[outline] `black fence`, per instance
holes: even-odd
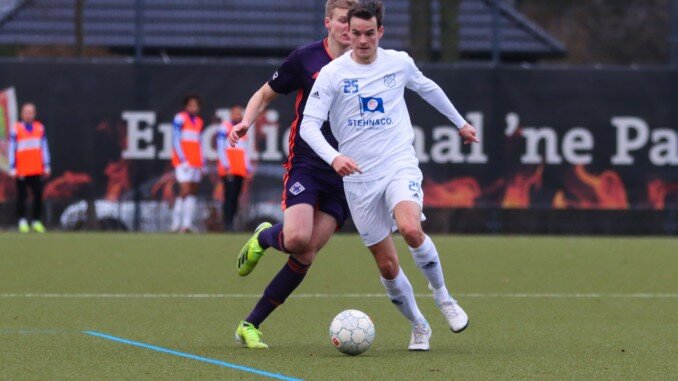
[[[671,234],[678,232],[678,72],[665,70],[575,70],[423,66],[422,71],[441,85],[456,105],[481,132],[482,144],[464,147],[451,123],[413,93],[407,95],[416,138],[415,146],[424,174],[425,207],[430,230],[449,232],[538,233]],[[261,63],[235,64],[164,64],[0,62],[0,90],[13,87],[17,103],[36,102],[40,119],[47,127],[54,173],[46,188],[47,223],[67,229],[121,229],[151,231],[166,230],[175,193],[173,173],[169,162],[171,122],[185,93],[196,92],[203,98],[202,116],[208,122],[203,137],[205,155],[213,164],[216,157],[214,134],[221,119],[228,118],[228,107],[245,102],[275,70],[275,65]],[[280,198],[289,127],[293,117],[293,95],[279,99],[256,123],[256,172],[243,195],[238,225],[245,229],[263,219],[281,219]],[[205,230],[219,230],[220,183],[213,167],[201,185],[200,219]],[[0,171],[0,225],[13,225],[13,183],[4,171]],[[6,145],[2,146],[0,165],[6,170]]]

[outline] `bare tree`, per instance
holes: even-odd
[[[440,0],[441,13],[440,30],[441,61],[446,62],[451,62],[459,60],[459,8],[460,0]]]
[[[429,0],[409,0],[410,16],[410,50],[412,55],[415,60],[424,61],[430,61],[432,58],[432,43],[431,20],[431,8]]]
[[[549,32],[564,42],[568,50],[568,55],[565,60],[570,63],[593,64],[664,64],[668,62],[669,11],[669,0],[554,0],[546,2],[539,0],[521,0],[518,5],[520,10],[541,25]]]

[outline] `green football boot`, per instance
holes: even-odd
[[[31,226],[34,231],[38,233],[45,233],[46,230],[43,224],[38,220],[32,222]]]
[[[30,227],[26,219],[22,219],[19,221],[18,228],[19,232],[22,233],[29,233],[30,229]]]
[[[256,228],[254,233],[250,239],[246,243],[240,251],[237,262],[237,271],[240,276],[248,276],[254,269],[263,255],[265,250],[259,245],[258,238],[261,231],[272,226],[272,224],[267,222],[263,222]]]
[[[236,331],[235,336],[236,342],[237,342],[251,349],[267,349],[268,345],[262,342],[261,339],[262,333],[255,327],[250,323],[243,320],[240,323]]]

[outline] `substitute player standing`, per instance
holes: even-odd
[[[365,0],[353,6],[347,14],[350,32],[352,50],[324,67],[317,79],[305,108],[301,136],[343,178],[346,195],[352,217],[364,243],[372,253],[378,265],[383,285],[392,301],[413,326],[409,350],[428,350],[431,328],[417,306],[411,284],[399,265],[397,253],[391,234],[392,228],[397,227],[408,245],[416,263],[428,280],[436,303],[453,332],[461,332],[468,324],[468,316],[450,295],[446,288],[437,248],[421,228],[423,197],[421,186],[422,177],[413,145],[414,135],[404,98],[405,87],[415,91],[459,128],[465,143],[478,142],[475,129],[464,120],[438,85],[423,75],[406,53],[380,49],[378,43],[383,34],[383,3],[378,0]],[[329,116],[332,132],[339,142],[338,151],[324,140],[321,127]]]
[[[41,221],[42,207],[43,177],[49,177],[51,173],[49,149],[44,125],[35,119],[37,113],[35,105],[31,103],[27,103],[22,106],[21,113],[21,121],[16,123],[10,131],[9,142],[9,175],[16,178],[17,198],[17,205],[16,209],[18,221],[18,228],[21,233],[28,233],[31,227],[35,232],[45,233],[45,228]],[[28,187],[31,188],[33,198],[32,211],[32,221],[30,227],[26,218],[26,202]]]
[[[246,136],[242,139],[232,148],[228,143],[228,135],[233,127],[233,123],[241,123],[243,110],[241,106],[233,106],[230,110],[230,121],[224,121],[219,128],[217,135],[217,172],[223,182],[224,192],[223,213],[222,213],[224,225],[226,231],[234,231],[234,218],[238,211],[238,201],[245,179],[252,174],[253,168],[250,160],[249,145],[246,139]]]
[[[176,115],[173,122],[173,129],[172,140],[173,146],[172,163],[175,169],[176,180],[179,184],[179,195],[176,199],[173,211],[171,229],[174,233],[178,231],[185,232],[196,231],[193,220],[197,203],[197,193],[202,174],[202,169],[204,165],[201,147],[201,135],[203,127],[203,121],[198,115],[200,108],[200,98],[196,95],[190,94],[185,97],[183,102],[184,110]]]
[[[295,118],[292,124],[289,139],[289,156],[285,166],[283,197],[284,223],[273,225],[266,223],[261,224],[240,252],[238,259],[238,273],[242,276],[250,274],[268,246],[290,255],[287,262],[266,288],[263,295],[247,318],[241,322],[236,332],[236,339],[250,348],[268,348],[260,339],[259,326],[298,286],[304,278],[317,253],[327,242],[333,233],[344,224],[348,212],[341,179],[299,136],[302,113],[314,82],[321,68],[347,50],[350,44],[346,12],[357,0],[328,0],[325,5],[326,15],[324,22],[328,32],[327,38],[298,48],[291,53],[266,84],[252,96],[247,106],[242,122],[235,126],[229,136],[230,143],[234,145],[267,106],[280,95],[296,91]],[[337,143],[326,123],[320,130],[321,136],[332,146],[337,147]]]

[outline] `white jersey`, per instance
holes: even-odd
[[[339,144],[339,152],[353,159],[364,173],[344,177],[344,181],[353,182],[367,181],[383,177],[406,167],[417,166],[418,162],[413,145],[414,134],[404,97],[404,91],[406,87],[417,92],[454,122],[458,127],[462,127],[465,122],[448,99],[436,84],[421,73],[407,53],[378,48],[377,59],[370,64],[359,64],[352,59],[350,51],[323,67],[312,89],[303,115],[330,121],[330,127]]]

